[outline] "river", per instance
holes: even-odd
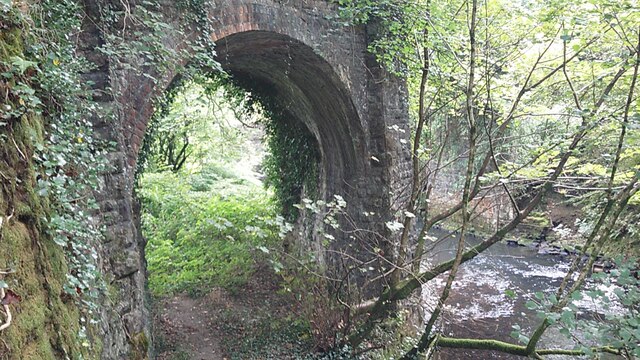
[[[537,248],[498,243],[462,266],[452,288],[451,295],[447,301],[442,317],[441,331],[447,336],[478,338],[493,338],[514,343],[518,340],[511,338],[512,326],[517,324],[524,330],[523,334],[530,335],[532,331],[540,322],[533,311],[526,308],[525,304],[538,291],[548,294],[554,293],[569,268],[569,260],[557,255],[540,255]],[[443,359],[521,359],[521,357],[496,352],[452,349],[440,351],[436,358]],[[446,280],[446,274],[437,278],[423,288],[423,302],[426,313],[432,309]],[[451,237],[435,245],[430,252],[430,263],[437,263],[453,258],[456,240]],[[575,343],[559,333],[557,329],[550,328],[540,342],[541,347],[572,349]],[[599,316],[605,311],[600,305],[583,299],[578,306],[586,316]],[[467,247],[477,243],[482,239],[469,235],[466,239]],[[435,230],[431,235],[437,238],[447,233]],[[545,359],[563,359],[576,357],[548,356]],[[508,296],[512,291],[516,295]]]

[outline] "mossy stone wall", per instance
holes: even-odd
[[[43,118],[33,113],[17,119],[10,119],[0,130],[0,271],[16,271],[0,276],[8,285],[9,289],[21,297],[21,302],[9,306],[13,316],[12,324],[0,333],[0,359],[60,359],[93,358],[87,354],[93,350],[83,347],[78,338],[80,314],[72,299],[64,295],[63,286],[66,281],[67,268],[62,248],[54,243],[45,230],[48,206],[46,199],[38,195],[36,189],[37,181],[36,166],[33,157],[36,145],[43,143],[44,127]],[[0,32],[0,60],[8,63],[13,56],[23,56],[22,31],[15,28]],[[4,323],[6,316],[0,313],[0,323]]]

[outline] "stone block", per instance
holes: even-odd
[[[140,253],[137,248],[130,248],[123,251],[117,251],[112,254],[111,263],[112,268],[115,278],[119,280],[123,278],[128,277],[132,275],[141,269]],[[133,291],[140,291],[144,289],[136,289]]]

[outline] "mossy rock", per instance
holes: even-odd
[[[132,335],[130,339],[131,348],[132,350],[130,360],[143,360],[147,358],[147,354],[149,349],[149,343],[147,335],[143,332],[139,332],[139,333]]]
[[[12,28],[14,29],[4,30],[0,33],[0,60],[7,62],[11,57],[16,56],[23,53],[22,30],[18,28]]]
[[[42,360],[72,358],[97,358],[90,354],[91,350],[83,346],[78,339],[81,314],[73,301],[64,301],[65,296],[63,287],[67,280],[67,267],[63,249],[56,245],[43,231],[45,227],[42,222],[47,216],[47,199],[37,195],[36,166],[33,160],[36,144],[42,143],[44,134],[44,120],[38,115],[30,114],[12,120],[11,126],[0,127],[0,136],[12,140],[0,148],[0,171],[2,175],[0,186],[0,215],[3,221],[0,227],[0,269],[15,269],[13,273],[2,276],[10,290],[21,296],[21,302],[9,305],[13,316],[12,324],[0,333],[0,359],[23,359]],[[13,56],[23,56],[21,29],[13,28],[0,33],[0,60],[8,63]],[[5,320],[0,314],[0,322]]]

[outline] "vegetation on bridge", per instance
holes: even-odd
[[[552,354],[596,356],[603,351],[630,359],[640,357],[640,319],[637,260],[640,228],[640,105],[638,85],[640,62],[640,12],[636,1],[586,1],[420,0],[337,0],[336,25],[367,27],[373,36],[369,49],[386,68],[386,75],[407,77],[413,138],[411,149],[413,172],[406,207],[379,229],[343,229],[346,237],[375,234],[392,244],[390,253],[375,246],[358,259],[331,247],[331,235],[317,230],[327,254],[341,264],[346,273],[331,277],[314,269],[314,259],[283,254],[277,233],[288,226],[275,215],[278,210],[291,221],[300,207],[325,218],[326,227],[336,231],[354,215],[345,213],[342,199],[312,199],[319,170],[316,140],[303,125],[290,123],[285,110],[258,96],[272,122],[265,122],[272,156],[265,163],[267,182],[273,186],[277,204],[248,184],[240,184],[241,194],[219,186],[239,181],[209,159],[242,137],[241,132],[228,133],[193,114],[180,118],[165,110],[152,128],[144,157],[138,163],[150,172],[141,177],[139,194],[146,210],[143,221],[147,235],[151,290],[157,294],[193,290],[211,282],[234,290],[252,276],[256,257],[268,254],[284,285],[304,306],[302,332],[330,357],[413,358],[433,355],[441,348],[483,349],[537,358]],[[114,144],[99,144],[92,133],[92,121],[114,118],[108,109],[100,109],[91,98],[103,96],[82,79],[94,66],[81,56],[76,41],[83,28],[83,7],[74,0],[24,2],[0,0],[0,142],[2,146],[0,168],[0,286],[7,295],[1,300],[0,325],[8,322],[10,306],[14,320],[0,332],[0,357],[65,358],[97,357],[102,344],[92,331],[101,313],[100,305],[118,295],[99,272],[95,247],[105,240],[93,213],[100,176],[109,171],[103,152]],[[541,238],[570,238],[572,258],[568,273],[554,293],[526,294],[528,308],[540,315],[539,325],[530,331],[514,328],[512,342],[490,339],[459,339],[442,335],[443,312],[460,266],[533,222],[539,224]],[[167,50],[163,42],[168,32],[192,30],[171,28],[154,1],[145,1],[132,12],[124,0],[122,9],[107,2],[102,10],[104,43],[98,49],[115,69],[130,69],[154,81],[177,67],[178,59],[189,57],[192,62],[178,73],[192,81],[200,69],[217,69],[203,0],[177,2],[200,34],[178,54]],[[416,337],[402,333],[398,305],[440,275],[447,278],[437,303]],[[455,229],[456,254],[443,263],[422,267],[432,248],[430,229],[442,223]],[[579,316],[576,302],[586,295],[596,302],[620,302],[622,310],[599,323]],[[576,343],[572,349],[544,349],[539,340],[553,326]],[[381,284],[379,293],[367,303],[358,297],[354,273]],[[550,215],[555,205],[549,198],[576,209],[577,218],[560,224]],[[142,334],[127,334],[135,359],[146,356],[148,339]],[[617,256],[609,274],[589,277],[600,255]],[[616,284],[614,294],[581,290],[588,281]],[[472,248],[465,243],[465,234],[481,228],[483,240]],[[177,95],[189,90],[178,88],[168,96],[165,106],[181,105]],[[15,306],[16,293],[23,299],[18,312]],[[233,147],[228,158],[243,152]],[[573,336],[579,331],[588,334],[585,339]],[[174,173],[162,172],[166,164]]]

